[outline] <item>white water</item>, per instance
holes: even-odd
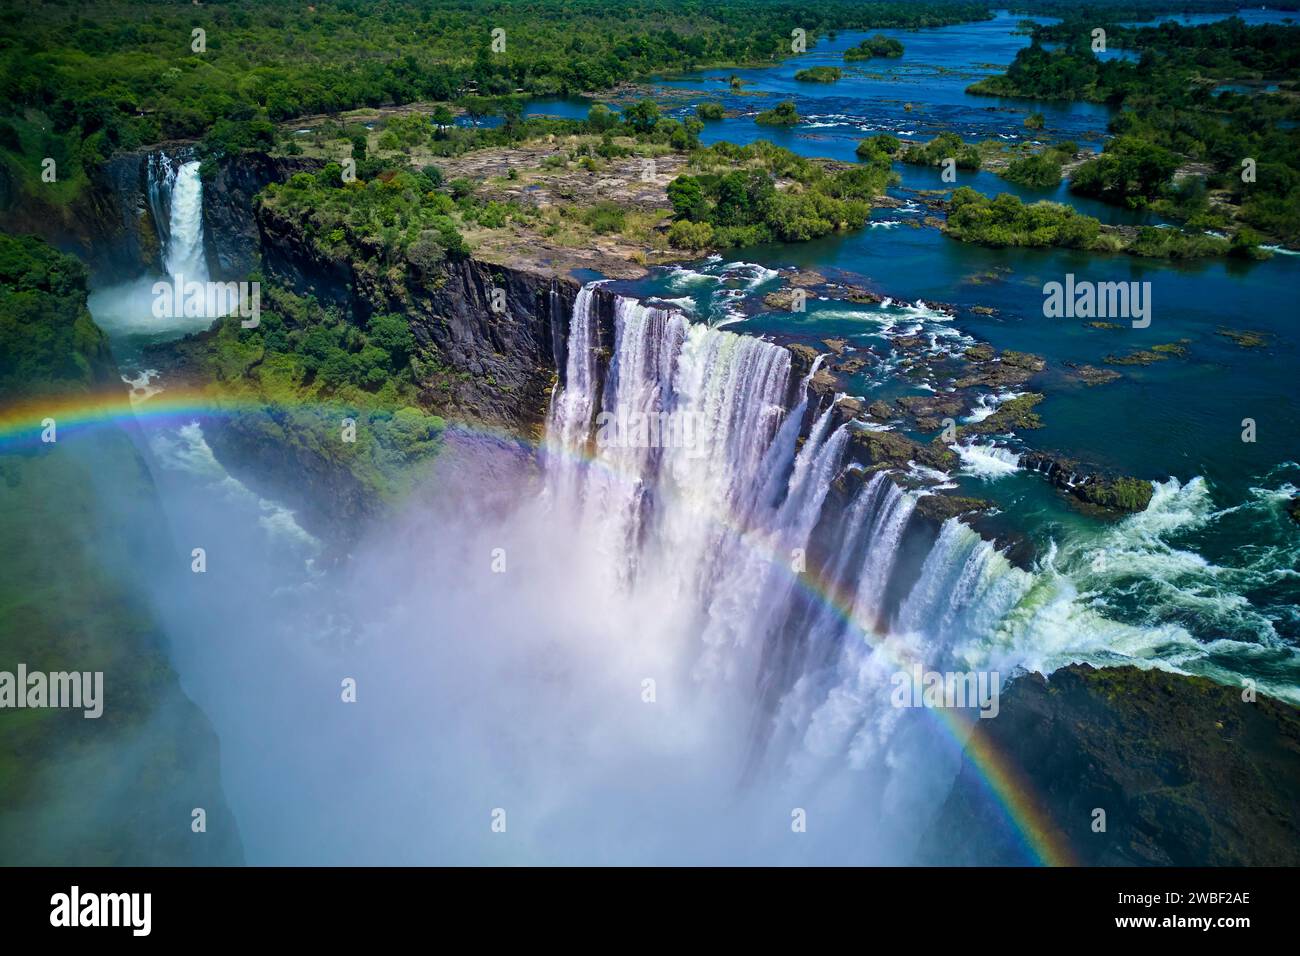
[[[1019,470],[1019,454],[1006,447],[974,443],[954,445],[954,450],[962,460],[962,472],[984,480],[994,480],[1011,474]]]
[[[200,165],[198,161],[192,160],[181,164],[176,171],[171,191],[169,230],[169,238],[164,257],[164,264],[168,275],[183,275],[186,281],[207,281],[209,275],[206,262],[202,214],[203,186],[199,173]]]
[[[929,669],[997,669],[1008,679],[1019,667],[1049,672],[1069,662],[1130,663],[1235,679],[1210,661],[1213,649],[1170,624],[1128,625],[1107,618],[1087,589],[1091,582],[1077,559],[1030,571],[1018,568],[956,518],[945,523],[914,578],[898,579],[899,554],[908,536],[922,533],[911,520],[917,499],[883,474],[873,475],[841,513],[822,515],[830,487],[846,473],[847,427],[832,428],[833,409],[824,407],[801,446],[797,440],[809,393],[801,387],[788,415],[783,398],[789,384],[788,353],[778,346],[693,323],[672,312],[617,298],[612,322],[616,345],[602,391],[590,349],[596,329],[595,298],[585,289],[574,315],[568,376],[552,407],[551,444],[572,451],[590,441],[592,415],[597,408],[700,409],[709,424],[702,454],[687,458],[680,450],[598,450],[592,463],[548,457],[548,505],[577,513],[613,575],[607,585],[671,601],[692,678],[702,686],[730,685],[755,708],[756,736],[790,748],[762,759],[806,768],[809,749],[829,760],[832,725],[840,730],[833,760],[854,766],[886,753],[896,716],[883,704],[889,673],[918,661]],[[974,444],[959,449],[966,472],[992,480],[1016,471],[1017,454],[1006,448]],[[818,578],[792,571],[824,518],[830,546]],[[1168,490],[1159,488],[1151,509],[1119,525],[1126,540],[1177,518],[1163,517]],[[1141,549],[1142,561],[1160,557],[1158,548]],[[851,595],[850,612],[836,609]]]
[[[206,260],[203,219],[203,186],[197,161],[182,161],[158,151],[148,156],[146,197],[157,228],[163,274],[169,280],[179,273],[186,283],[208,281],[210,276]],[[144,277],[95,290],[90,293],[88,305],[98,324],[114,337],[166,338],[206,329],[215,316],[184,314],[185,309],[173,309],[174,314],[161,318],[155,315],[153,286],[158,276]],[[133,356],[128,352],[119,354],[119,363],[129,365]]]
[[[531,462],[513,446],[473,435],[449,441],[431,484],[355,545],[345,567],[321,576],[292,516],[215,469],[199,430],[191,426],[154,448],[182,562],[197,545],[207,549],[208,569],[184,595],[166,596],[178,670],[221,737],[223,778],[252,863],[907,863],[960,767],[960,741],[931,712],[891,707],[892,676],[915,661],[932,670],[1051,670],[1075,659],[1206,671],[1206,649],[1176,626],[1129,626],[1108,619],[1079,569],[1088,552],[1052,555],[1035,571],[1020,570],[958,519],[928,532],[916,513],[921,494],[849,463],[853,435],[824,404],[815,410],[785,348],[687,321],[678,313],[606,297],[591,286],[580,294],[568,332],[564,379],[550,408],[540,494]],[[600,410],[690,411],[700,418],[696,447],[600,446],[593,423]],[[1170,529],[1209,519],[1186,486],[1159,491],[1150,511],[1114,528],[1126,546],[1156,552]],[[357,679],[358,703],[339,703],[341,679]],[[494,807],[509,813],[508,834],[490,830]],[[808,812],[808,832],[791,832],[792,808]]]

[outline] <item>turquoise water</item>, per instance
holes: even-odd
[[[1122,621],[1184,627],[1229,669],[1300,688],[1300,528],[1283,510],[1300,481],[1300,408],[1297,403],[1295,324],[1300,257],[1280,254],[1265,262],[1212,261],[1179,263],[1059,250],[995,250],[951,241],[921,222],[930,213],[915,193],[948,188],[935,170],[896,165],[903,182],[890,192],[905,205],[876,210],[871,228],[807,243],[739,249],[688,268],[658,273],[633,288],[686,309],[702,321],[731,323],[732,330],[808,343],[824,351],[827,336],[889,356],[891,336],[919,331],[950,351],[976,340],[1044,356],[1049,371],[1025,387],[1046,394],[1039,408],[1046,427],[1020,435],[997,436],[996,443],[1066,454],[1102,469],[1160,483],[1148,513],[1114,522],[1083,515],[1034,473],[954,473],[959,490],[995,501],[1000,518],[1035,543],[1040,564],[1070,575],[1086,599]],[[965,95],[965,86],[1008,63],[1028,38],[1012,33],[1020,17],[1002,13],[988,22],[913,32],[889,31],[907,47],[902,59],[857,65],[836,85],[796,83],[793,72],[811,65],[843,65],[842,52],[864,34],[844,34],[799,57],[768,69],[707,71],[660,81],[661,102],[670,114],[684,116],[702,99],[720,99],[745,115],[706,125],[704,142],[770,140],[801,154],[852,161],[858,140],[877,131],[924,139],[951,128],[968,140],[1074,139],[1100,145],[1111,110],[1097,105],[1001,100]],[[1063,282],[1068,273],[1080,281],[1150,282],[1151,320],[1148,328],[1092,329],[1083,320],[1044,317],[1044,283]],[[770,310],[761,296],[782,285],[774,270],[793,266],[849,279],[901,302],[927,304],[905,309],[813,300],[802,315]],[[957,185],[1065,202],[1108,223],[1159,223],[1159,219],[1068,194],[1065,187],[1031,191],[981,171],[959,174]],[[886,400],[927,391],[889,362],[848,382],[849,393]],[[1167,343],[1181,343],[1187,354],[1145,365],[1104,366],[1104,358]],[[759,127],[752,114],[793,97],[803,121],[792,130]],[[1123,378],[1094,388],[1081,384],[1065,362],[1116,369]],[[1223,329],[1264,332],[1265,346],[1246,349],[1218,332]],[[1024,116],[1044,112],[1048,127],[1040,134],[1024,129]],[[1247,11],[1247,22],[1281,22],[1287,13]],[[747,81],[738,95],[725,82],[732,72]],[[1246,418],[1255,421],[1256,441],[1241,440]],[[584,115],[586,104],[568,104],[572,115]],[[538,112],[561,112],[554,103],[537,105]]]

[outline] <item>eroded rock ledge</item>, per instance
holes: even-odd
[[[1300,804],[1300,710],[1290,704],[1262,696],[1246,703],[1241,688],[1223,686],[1205,679],[1131,667],[1097,669],[1073,664],[1045,678],[1037,673],[1019,677],[1004,689],[998,717],[976,721],[981,743],[1006,756],[1027,777],[1031,793],[1052,824],[1054,841],[1069,846],[1078,864],[1091,865],[1243,866],[1300,864],[1300,823],[1294,811]],[[963,767],[944,806],[922,844],[922,862],[949,865],[1023,864],[1025,859],[999,808],[990,804],[968,744]],[[1092,831],[1095,808],[1106,810],[1106,832]]]

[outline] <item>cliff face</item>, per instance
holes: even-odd
[[[579,283],[574,279],[486,263],[470,258],[449,260],[426,272],[410,260],[385,268],[376,265],[380,256],[354,261],[324,255],[301,226],[263,204],[255,212],[264,268],[268,276],[295,291],[337,305],[363,324],[373,314],[394,313],[406,317],[420,347],[416,373],[429,405],[453,420],[506,429],[521,437],[539,438],[551,387],[563,362],[563,348]]]
[[[0,232],[37,235],[60,250],[77,256],[88,265],[92,275],[114,281],[135,277],[157,263],[159,252],[156,229],[147,199],[146,163],[149,151],[120,152],[92,173],[89,187],[66,205],[44,198],[39,191],[24,193],[0,164]]]
[[[222,160],[204,183],[204,234],[208,265],[213,278],[222,281],[243,279],[260,264],[261,241],[254,213],[254,201],[257,194],[269,184],[283,182],[298,172],[315,172],[322,164],[319,160],[289,157],[272,157],[263,153],[247,153]]]
[[[1006,688],[997,717],[977,721],[976,733],[1026,775],[1028,788],[1052,822],[1056,837],[1071,847],[1078,862],[1087,865],[1247,866],[1300,864],[1300,825],[1294,811],[1300,804],[1300,712],[1291,705],[1260,696],[1253,702],[1242,701],[1242,689],[1160,671],[1078,665],[1058,670],[1046,679],[1035,673],[1016,679]],[[988,802],[977,767],[967,757],[954,788],[924,844],[924,862],[943,865],[1019,864],[1025,861],[999,810]],[[1104,809],[1106,832],[1093,832],[1093,812]]]

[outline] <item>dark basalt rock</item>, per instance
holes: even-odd
[[[876,400],[867,406],[866,411],[867,415],[879,423],[886,423],[895,417],[895,411],[889,404],[881,400]]]
[[[1073,376],[1079,380],[1085,385],[1091,387],[1112,382],[1122,377],[1120,373],[1110,369],[1101,369],[1091,365],[1068,362],[1063,363],[1072,370]]]
[[[1034,409],[1045,397],[1039,393],[1027,393],[1002,403],[992,414],[980,421],[960,426],[957,431],[959,437],[974,435],[998,434],[1022,430],[1030,430],[1042,427],[1042,420]]]
[[[936,395],[908,396],[897,399],[896,403],[903,414],[910,416],[915,420],[917,428],[923,431],[933,431],[943,427],[943,419],[947,418],[955,421],[968,411],[968,401],[963,396],[946,393]]]
[[[1165,361],[1171,357],[1184,357],[1188,352],[1186,344],[1189,340],[1185,340],[1175,343],[1166,343],[1153,346],[1149,349],[1138,349],[1122,356],[1109,354],[1102,359],[1105,364],[1116,365],[1131,365],[1148,366],[1157,362]]]
[[[861,464],[868,469],[883,467],[906,469],[909,463],[913,462],[939,470],[949,470],[958,464],[958,456],[942,443],[920,444],[894,431],[874,431],[863,429],[856,432],[850,437],[846,451],[846,457]]]
[[[210,271],[214,279],[222,281],[245,278],[260,263],[260,239],[254,213],[255,196],[269,184],[285,182],[298,172],[317,172],[324,164],[322,160],[300,157],[273,157],[263,153],[252,152],[226,158],[219,163],[214,174],[205,181],[203,210],[206,251]]]
[[[158,264],[158,234],[147,199],[147,157],[158,148],[117,153],[90,174],[90,185],[67,204],[47,201],[39,191],[23,193],[6,168],[0,163],[0,229],[11,234],[35,234],[61,250],[76,255],[86,263],[94,279],[110,282],[138,277]]]
[[[1300,864],[1300,712],[1295,706],[1263,696],[1245,702],[1242,688],[1221,686],[1209,680],[1129,667],[1099,669],[1074,664],[1045,678],[1037,673],[1018,677],[1003,690],[998,716],[975,721],[981,745],[1007,757],[1027,780],[1026,788],[1048,820],[1054,842],[1068,846],[1078,864],[1091,865],[1251,866]],[[963,766],[944,805],[920,845],[921,862],[952,865],[1025,864],[1024,851],[989,798],[968,744]],[[1106,832],[1093,832],[1094,809],[1106,811]]]
[[[1039,451],[1031,451],[1022,455],[1019,461],[1020,467],[1043,474],[1056,487],[1066,492],[1083,505],[1110,512],[1132,513],[1144,510],[1150,502],[1153,492],[1151,482],[1127,476],[1108,476],[1091,471],[1076,460]]]
[[[255,210],[264,267],[268,275],[298,293],[335,304],[362,324],[373,314],[394,313],[407,317],[419,347],[415,366],[429,406],[453,419],[505,427],[522,436],[537,437],[561,360],[573,303],[580,285],[576,280],[501,266],[470,258],[449,259],[427,272],[411,261],[380,272],[367,262],[329,256],[308,238],[300,225],[263,203]],[[499,314],[492,309],[493,289],[504,290],[505,311]],[[610,292],[598,291],[597,300],[611,304]]]
[[[1041,357],[1027,353],[1008,350],[996,355],[991,347],[984,343],[967,349],[963,355],[975,367],[956,380],[955,386],[962,389],[978,386],[1001,390],[1025,383],[1046,368],[1046,361]]]
[[[949,518],[987,510],[992,507],[992,503],[983,499],[942,494],[929,494],[921,497],[916,504],[916,513],[929,520],[941,523]]]

